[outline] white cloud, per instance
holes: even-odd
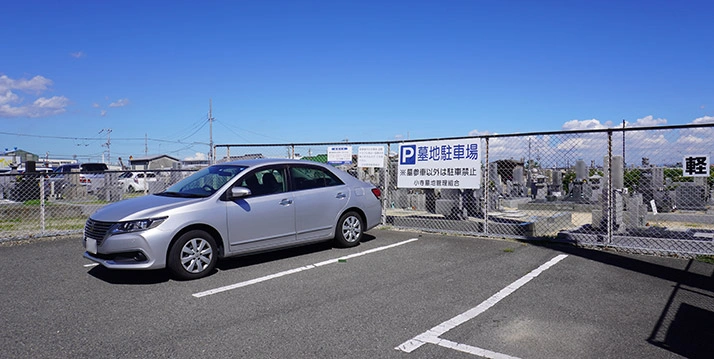
[[[19,97],[15,94],[9,90],[7,90],[4,94],[0,94],[0,105],[15,103],[19,101]]]
[[[205,160],[207,159],[207,155],[204,153],[197,152],[194,156],[192,156],[184,158],[184,160],[189,161]]]
[[[711,148],[712,138],[714,138],[714,128],[710,127],[706,127],[704,128],[693,128],[680,130],[680,136],[677,141],[677,145],[695,145],[703,148]],[[691,124],[707,124],[714,123],[714,116],[703,116],[692,121]]]
[[[100,105],[97,103],[93,103],[92,106],[94,108],[100,108]]]
[[[40,93],[46,91],[53,83],[52,81],[42,76],[38,75],[30,79],[20,79],[16,80],[12,79],[5,75],[1,75],[0,78],[0,92],[11,90],[19,90],[25,92],[33,92]]]
[[[101,116],[103,117],[106,116],[107,112],[106,110],[101,110],[100,115]]]
[[[706,116],[695,119],[692,123],[694,124],[697,124],[714,123],[714,116]]]
[[[471,136],[481,136],[494,135],[495,133],[488,131],[482,131],[475,129],[471,131],[470,131],[468,135]]]
[[[109,107],[123,107],[129,104],[129,100],[125,98],[123,98],[109,104]]]
[[[70,57],[71,56],[78,59],[81,58],[85,57],[86,55],[83,51],[80,51],[76,52],[70,53]]]
[[[66,107],[70,101],[66,97],[62,96],[54,96],[50,98],[46,98],[42,97],[34,101],[33,106],[37,108],[48,109],[58,109]]]
[[[600,129],[604,129],[608,127],[596,119],[591,119],[589,120],[572,120],[567,122],[562,126],[562,130],[570,131],[571,130],[583,130]]]
[[[648,127],[655,126],[664,125],[668,124],[666,119],[659,118],[655,119],[652,115],[650,115],[643,118],[637,119],[636,122],[632,123],[626,122],[626,127]]]
[[[24,99],[17,95],[14,91],[39,94],[48,90],[53,83],[51,80],[39,75],[29,79],[13,79],[3,74],[0,78],[0,117],[45,117],[54,115],[65,112],[70,100],[63,96],[54,96],[49,98],[43,97],[36,98],[31,104],[24,104]]]

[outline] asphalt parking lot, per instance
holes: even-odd
[[[366,241],[352,249],[336,249],[327,244],[220,261],[217,271],[206,278],[185,282],[173,280],[163,271],[141,272],[114,272],[93,265],[84,259],[79,237],[0,243],[2,336],[2,358],[132,357],[321,358],[591,358],[614,357],[643,358],[710,357],[714,349],[714,265],[691,260],[631,255],[554,245],[547,246],[510,241],[386,230],[371,230]]]

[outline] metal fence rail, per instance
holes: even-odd
[[[580,131],[564,131],[467,137],[480,142],[482,175],[480,189],[423,188],[397,188],[399,147],[403,142],[354,142],[279,144],[225,144],[214,146],[216,162],[247,158],[299,158],[326,163],[328,147],[347,146],[352,149],[352,161],[337,167],[381,188],[383,192],[383,225],[430,231],[522,239],[546,239],[568,241],[586,246],[604,246],[639,252],[690,256],[714,254],[714,170],[709,169],[709,175],[692,176],[693,172],[707,170],[697,160],[712,159],[714,123],[682,126],[620,128]],[[66,179],[36,174],[0,174],[0,240],[81,232],[85,220],[91,213],[105,204],[127,198],[160,191],[193,171],[152,171],[154,178],[143,187],[130,189],[121,178],[123,172],[107,172],[88,184],[81,174],[71,174]],[[360,167],[359,147],[381,147],[384,151],[383,166]],[[433,142],[460,138],[419,140],[410,142]]]

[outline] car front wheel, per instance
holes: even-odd
[[[183,234],[172,246],[168,255],[168,268],[170,272],[180,279],[196,279],[207,275],[213,270],[216,264],[218,255],[216,243],[212,236],[205,232],[198,230],[194,230]]]
[[[339,220],[337,226],[335,239],[338,245],[344,247],[352,247],[358,245],[362,237],[363,219],[357,212],[350,211],[342,215]]]

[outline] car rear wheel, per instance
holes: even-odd
[[[196,279],[207,275],[214,269],[218,255],[216,243],[212,236],[205,232],[198,230],[194,230],[183,234],[172,246],[169,252],[167,266],[171,273],[180,279]]]
[[[338,222],[336,230],[335,240],[339,246],[346,247],[352,247],[358,245],[362,237],[363,219],[357,212],[350,211],[341,216]]]

